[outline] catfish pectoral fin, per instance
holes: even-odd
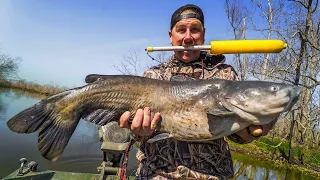
[[[207,108],[206,110],[208,114],[210,114],[214,116],[224,117],[229,116],[235,115],[235,113],[226,109],[227,110],[217,109],[211,109]]]
[[[112,121],[117,121],[119,120],[121,115],[124,112],[111,109],[88,109],[88,110],[82,113],[81,116],[83,119],[92,123],[94,123],[102,126]]]
[[[161,133],[159,134],[158,134],[147,140],[147,143],[154,143],[154,142],[166,139],[172,138],[174,136],[168,133]]]

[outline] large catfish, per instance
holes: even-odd
[[[286,84],[261,81],[234,81],[218,79],[183,81],[165,81],[135,76],[121,75],[101,75],[93,74],[86,77],[87,85],[67,90],[47,98],[24,110],[13,117],[6,123],[12,131],[19,133],[32,133],[39,130],[38,149],[45,158],[54,162],[61,156],[80,119],[86,120],[99,125],[104,125],[111,121],[119,121],[119,117],[126,111],[130,111],[133,117],[138,108],[149,106],[153,114],[160,111],[162,119],[157,127],[156,135],[149,139],[149,143],[166,138],[172,138],[184,141],[203,141],[215,139],[232,134],[251,125],[262,125],[267,124],[276,119],[282,112],[287,111],[295,104],[301,92],[301,88],[296,86]]]

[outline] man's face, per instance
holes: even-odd
[[[170,43],[174,46],[183,46],[202,45],[204,42],[204,38],[205,28],[203,28],[202,24],[198,19],[194,18],[190,18],[188,19],[183,19],[176,23],[172,30],[170,31],[169,29]],[[194,60],[199,57],[200,53],[200,51],[176,51],[175,53],[175,57],[180,60],[184,62],[190,62]]]

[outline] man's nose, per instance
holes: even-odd
[[[192,45],[193,43],[193,38],[191,33],[189,29],[188,31],[187,29],[186,34],[184,38],[184,44],[187,45]]]

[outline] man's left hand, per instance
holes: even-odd
[[[267,135],[273,127],[277,120],[275,120],[270,123],[265,125],[250,125],[249,127],[242,130],[236,133],[239,136],[246,142],[243,143],[249,143],[253,141],[254,140],[258,139],[259,137]]]

